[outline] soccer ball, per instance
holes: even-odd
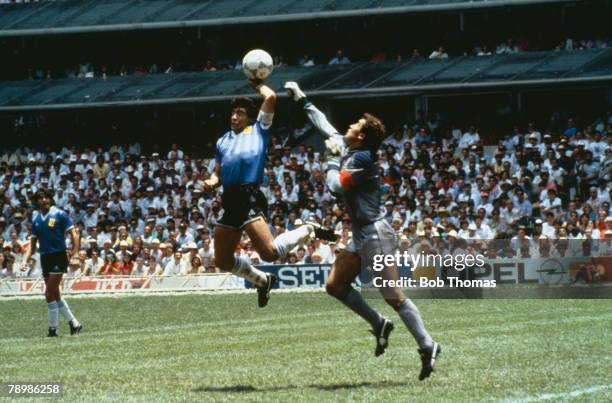
[[[256,49],[248,52],[244,57],[242,62],[243,64],[243,69],[245,76],[249,79],[255,79],[264,80],[272,73],[273,67],[273,59],[269,53],[260,49]]]

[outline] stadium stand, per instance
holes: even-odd
[[[427,240],[429,246],[441,251],[452,237],[469,240],[486,255],[531,257],[554,256],[564,248],[574,248],[569,253],[579,253],[585,241],[589,241],[593,255],[612,253],[612,219],[610,179],[612,174],[612,113],[575,130],[573,119],[563,122],[553,115],[547,128],[528,127],[509,135],[488,156],[478,132],[457,130],[445,131],[435,121],[428,124],[408,124],[385,139],[378,153],[387,219],[397,232],[402,248],[419,247]],[[204,194],[199,190],[215,161],[184,152],[176,145],[163,154],[146,152],[138,143],[95,149],[70,148],[41,150],[25,147],[5,151],[0,157],[0,239],[3,249],[0,255],[0,278],[40,276],[40,263],[35,255],[27,272],[16,270],[29,243],[33,193],[40,188],[54,189],[56,204],[67,210],[83,235],[82,250],[78,267],[72,267],[69,276],[131,274],[137,257],[144,263],[146,275],[178,274],[175,264],[168,268],[177,251],[183,251],[180,275],[214,271],[212,229],[222,214],[219,202],[220,190]],[[336,252],[348,243],[351,236],[344,207],[331,196],[323,180],[326,163],[324,155],[300,145],[293,149],[281,146],[279,137],[273,137],[270,144],[262,189],[268,198],[270,223],[273,234],[291,229],[302,221],[313,218],[335,228],[339,240],[334,243],[312,241],[298,248],[284,260],[274,263],[332,263]],[[262,263],[245,236],[237,253],[248,256],[254,264]],[[194,268],[194,256],[200,259]]]
[[[609,34],[573,28],[572,23],[588,24],[594,7],[563,14],[564,0],[330,0],[72,0],[19,3],[0,0],[0,33],[4,51],[15,56],[6,79],[32,77],[28,81],[0,81],[0,111],[6,140],[0,161],[0,278],[41,276],[36,256],[27,272],[15,270],[29,243],[33,192],[44,186],[54,190],[56,203],[68,211],[84,237],[78,267],[72,267],[69,276],[130,274],[138,257],[144,261],[148,274],[178,273],[166,267],[183,250],[181,275],[214,270],[212,229],[222,214],[219,191],[200,193],[201,184],[211,170],[214,139],[228,126],[219,101],[251,94],[230,47],[244,32],[224,40],[225,34],[253,23],[355,17],[354,24],[372,24],[363,39],[379,30],[376,24],[396,23],[410,12],[415,29],[430,27],[404,46],[377,47],[395,33],[365,41],[361,54],[345,47],[352,64],[329,66],[326,60],[346,38],[320,51],[313,67],[278,66],[267,82],[283,96],[282,83],[296,79],[310,96],[324,98],[323,106],[360,96],[377,96],[382,106],[392,104],[384,95],[402,95],[389,124],[390,135],[377,152],[387,219],[397,232],[401,248],[420,248],[424,242],[440,251],[449,246],[451,238],[474,240],[485,255],[544,257],[542,245],[549,243],[554,257],[569,239],[580,249],[586,240],[595,253],[612,254],[612,217],[610,183],[612,176],[612,116],[609,112],[594,121],[595,112],[572,115],[568,105],[561,113],[540,112],[539,127],[526,126],[525,115],[505,113],[515,105],[509,100],[480,121],[482,130],[459,130],[451,118],[424,109],[404,114],[421,95],[450,96],[485,89],[498,92],[513,88],[510,98],[526,89],[561,89],[565,84],[583,88],[601,87],[600,96],[591,102],[609,101],[596,111],[608,110],[612,77],[612,48],[606,48]],[[271,231],[276,235],[312,217],[336,229],[337,243],[309,242],[279,263],[330,263],[351,238],[345,208],[332,197],[324,182],[325,156],[316,148],[312,129],[292,110],[279,111],[270,145],[262,188],[268,199]],[[458,41],[437,37],[423,44],[418,41],[446,24],[441,12],[436,24],[421,16],[426,11],[452,11],[453,24],[464,24],[460,10],[545,4],[556,4],[553,18],[564,28],[538,42],[539,30],[533,27],[522,36],[512,38],[513,32],[489,38],[490,28],[520,17],[520,11],[488,20],[481,28],[479,17],[468,22]],[[194,103],[173,115],[155,112],[135,124],[155,126],[166,117],[171,126],[156,130],[150,145],[111,143],[143,138],[153,130],[132,133],[129,125],[88,143],[78,137],[96,137],[91,128],[101,121],[98,134],[115,124],[138,119],[135,110],[132,106],[165,104],[169,110],[179,103]],[[125,56],[144,41],[165,41],[167,47],[178,49],[155,58],[145,52]],[[59,62],[48,58],[64,46],[64,34],[92,32]],[[106,44],[121,40],[122,36],[131,38],[123,52],[90,55]],[[151,152],[169,138],[191,147],[183,152],[176,146],[161,155]],[[181,130],[196,121],[194,110],[200,109],[197,146]],[[349,36],[356,27],[330,21],[320,36],[337,30]],[[105,144],[99,149],[51,145],[50,139],[67,138],[70,144]],[[254,264],[262,263],[245,237],[238,252],[249,257]],[[204,72],[197,62],[216,60],[219,71]],[[451,57],[431,60],[426,57],[442,46]],[[176,27],[172,30],[94,34],[98,31],[126,31]],[[228,25],[217,32],[182,28]],[[290,132],[308,133],[299,140],[284,142]],[[511,118],[515,131],[507,131],[499,116]],[[483,119],[492,120],[499,130],[494,137]],[[512,240],[510,248],[495,245],[494,239]],[[478,109],[488,101],[459,101]],[[274,55],[281,56],[293,45],[289,34],[288,43]],[[424,56],[402,60],[414,48]],[[81,133],[63,134],[73,123]],[[206,46],[223,49],[214,58]],[[47,117],[61,126],[45,125]],[[297,57],[309,50],[305,42]],[[201,261],[193,268],[194,252]],[[376,15],[387,16],[373,21],[366,18]],[[102,260],[91,259],[96,250]],[[111,107],[84,111],[86,107]],[[188,60],[191,54],[204,60]]]
[[[119,0],[67,0],[34,3],[1,5],[0,22],[0,36],[27,35],[47,33],[85,32],[111,30],[219,25],[224,24],[239,24],[247,22],[265,22],[299,20],[310,18],[318,18],[367,15],[440,10],[498,7],[517,5],[549,3],[562,3],[570,0],[368,0],[297,0],[286,2],[272,0],[257,1],[249,0],[218,0],[200,1],[156,0],[152,1],[136,0],[129,1]]]
[[[272,88],[280,89],[286,80],[297,80],[311,95],[327,95],[352,93],[367,94],[383,93],[387,91],[416,91],[424,93],[433,88],[437,90],[459,86],[467,90],[471,86],[484,87],[522,85],[531,81],[540,85],[577,81],[605,82],[612,79],[612,48],[572,51],[530,52],[484,57],[463,57],[438,60],[412,60],[404,62],[362,63],[340,66],[320,65],[308,68],[286,67],[277,69],[268,81]],[[34,81],[16,81],[0,83],[0,111],[83,106],[108,106],[113,105],[226,100],[236,96],[250,93],[241,70],[210,72],[163,74],[85,79],[81,80],[69,79]]]

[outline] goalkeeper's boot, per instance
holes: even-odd
[[[422,363],[422,367],[419,376],[419,380],[423,380],[429,377],[434,370],[435,361],[441,352],[441,346],[437,342],[433,341],[433,343],[431,347],[418,350]]]
[[[287,93],[293,100],[297,102],[305,98],[307,98],[306,97],[305,93],[301,90],[297,82],[294,82],[290,81],[285,83],[284,87],[287,92]]]
[[[78,335],[81,331],[83,327],[80,323],[77,322],[75,325],[74,321],[70,321],[69,324],[70,330],[70,334],[73,335]]]
[[[325,227],[318,223],[317,222],[308,220],[304,223],[313,227],[314,229],[315,237],[318,239],[325,240],[331,242],[335,242],[337,239],[334,230],[330,228]]]
[[[375,330],[371,330],[371,333],[375,336],[376,340],[375,356],[377,357],[383,354],[388,346],[389,338],[390,334],[394,329],[394,324],[390,319],[384,318],[380,326]]]
[[[266,284],[260,287],[257,287],[258,297],[258,303],[259,307],[265,307],[270,299],[270,292],[273,287],[278,281],[277,277],[274,275],[266,272]]]

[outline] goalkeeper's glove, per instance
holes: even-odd
[[[326,152],[326,156],[341,156],[344,152],[345,148],[345,144],[343,136],[339,135],[334,135],[325,140]]]
[[[339,135],[335,135],[328,138],[325,142],[326,150],[325,155],[328,165],[328,169],[335,169],[339,170],[341,163],[341,158],[344,152],[345,147],[344,138]]]
[[[293,100],[297,102],[301,100],[306,98],[306,97],[305,93],[301,90],[297,82],[294,82],[290,81],[285,83],[284,87],[289,97],[293,98]]]
[[[341,166],[341,156],[339,155],[334,156],[330,155],[326,156],[327,163],[327,167],[326,171],[332,170],[336,170],[339,171]]]

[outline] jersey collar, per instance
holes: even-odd
[[[248,129],[250,130],[246,133],[251,133],[252,129],[253,128],[251,128],[253,125],[248,125],[244,127],[242,131],[238,132],[238,133],[231,129],[230,130],[229,132],[231,137],[233,138],[243,133]]]
[[[58,209],[54,206],[51,206],[47,214],[45,215],[42,214],[42,211],[41,213],[41,217],[43,221],[50,215],[56,212],[57,210]]]

